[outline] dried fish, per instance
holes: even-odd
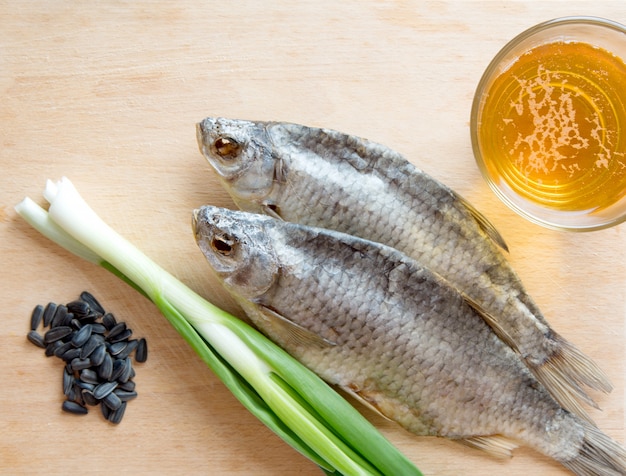
[[[395,249],[346,234],[284,222],[264,216],[209,207],[194,211],[193,224],[197,243],[220,279],[252,320],[269,337],[327,381],[338,386],[372,408],[417,434],[442,436],[496,453],[507,454],[521,442],[556,460],[579,475],[626,473],[626,450],[587,421],[563,409],[460,292],[432,271]]]
[[[455,192],[415,167],[399,154],[385,146],[336,131],[287,123],[247,121],[208,117],[196,126],[199,147],[238,206],[243,210],[265,214],[293,222],[337,230],[389,245],[403,252],[445,278],[464,294],[485,320],[516,353],[565,408],[588,418],[582,403],[596,406],[580,385],[608,392],[613,389],[605,373],[590,359],[551,328],[501,251],[506,246],[501,236],[485,217]]]

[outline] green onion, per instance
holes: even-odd
[[[64,178],[55,184],[49,180],[43,195],[50,204],[48,212],[27,197],[16,207],[16,211],[32,226],[48,238],[77,255],[114,273],[150,299],[203,360],[245,407],[286,442],[318,465],[327,474],[374,475],[421,475],[418,469],[385,438],[355,409],[317,376],[249,325],[209,303],[156,264],[102,221],[82,198],[68,179]]]

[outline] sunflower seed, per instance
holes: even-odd
[[[103,416],[105,420],[108,420],[110,415],[112,412],[108,406],[106,405],[100,405],[101,411]],[[98,403],[99,403],[97,400],[95,401]]]
[[[127,381],[119,384],[116,390],[116,391],[121,390],[127,392],[133,392],[135,389],[136,384],[133,380],[129,380]]]
[[[98,368],[97,372],[99,377],[104,380],[110,380],[112,376],[113,368],[113,361],[109,353],[105,353],[103,361]]]
[[[116,424],[120,422],[125,412],[126,402],[137,397],[133,380],[135,373],[130,356],[134,353],[136,362],[145,362],[147,355],[147,345],[145,339],[131,339],[132,332],[123,321],[118,322],[112,313],[106,313],[98,301],[85,290],[78,299],[65,305],[49,302],[46,306],[38,305],[32,310],[30,324],[31,329],[26,338],[35,345],[44,348],[47,356],[55,355],[66,361],[63,373],[63,392],[66,397],[63,408],[66,412],[83,414],[88,412],[86,405],[94,406],[100,404],[104,418]],[[36,331],[43,321],[44,329],[49,328],[43,336]]]
[[[65,400],[62,405],[62,409],[66,412],[76,414],[87,414],[88,412],[87,408],[75,402],[70,400]]]
[[[80,357],[84,359],[90,356],[99,346],[104,344],[104,340],[103,336],[95,334],[96,335],[92,334],[89,338],[84,344],[81,349]]]
[[[130,358],[125,358],[124,361],[123,371],[118,378],[118,382],[123,383],[127,381],[132,378],[133,372],[132,364]]]
[[[79,330],[83,325],[83,323],[77,318],[73,318],[70,324],[70,326],[76,330]]]
[[[84,301],[89,304],[90,308],[97,313],[101,315],[105,315],[105,311],[96,298],[92,294],[87,291],[83,291],[80,295],[80,299]]]
[[[105,334],[107,330],[105,326],[102,324],[95,322],[97,323],[92,323],[92,333],[101,335]]]
[[[124,348],[117,356],[118,359],[124,359],[128,357],[133,351],[135,351],[138,345],[138,341],[135,339],[128,341],[126,346]]]
[[[109,381],[101,383],[97,386],[95,388],[93,392],[94,396],[97,400],[101,400],[114,390],[118,386],[117,382],[113,381]]]
[[[140,340],[139,338],[138,344],[135,355],[135,360],[138,362],[142,363],[146,361],[147,360],[148,352],[147,342],[145,338],[141,338]]]
[[[59,326],[48,330],[44,336],[44,342],[49,343],[56,342],[54,341],[60,340],[66,337],[72,333],[72,328],[67,326]]]
[[[78,371],[91,367],[91,363],[89,359],[81,359],[79,357],[75,358],[71,361],[71,366],[74,371]]]
[[[85,316],[79,318],[79,320],[82,325],[87,324],[92,324],[96,322],[99,316],[94,313],[92,313]]]
[[[100,381],[98,377],[97,372],[95,371],[90,368],[86,369],[83,369],[80,373],[80,380],[83,382],[95,385],[100,383]]]
[[[66,326],[71,327],[71,323],[74,318],[74,316],[72,313],[68,312],[67,312],[64,317],[62,321],[60,322],[60,326]]]
[[[73,346],[78,348],[83,346],[87,342],[90,337],[92,332],[92,328],[91,324],[86,324],[73,334],[71,342]]]
[[[63,355],[69,350],[73,347],[70,342],[66,342],[56,341],[60,343],[60,345],[55,349],[54,354],[56,357],[63,358]]]
[[[124,362],[125,361],[117,359],[113,361],[113,368],[110,380],[113,381],[117,381],[124,370]]]
[[[51,323],[54,316],[56,312],[57,306],[54,302],[49,302],[45,308],[43,316],[43,323],[44,327],[48,327]]]
[[[41,305],[37,305],[33,310],[31,316],[31,322],[30,324],[33,331],[37,329],[42,321],[44,310],[43,306]]]
[[[86,405],[93,406],[94,406],[98,405],[99,401],[94,397],[93,392],[92,390],[87,389],[83,389],[81,392],[82,397]]]
[[[85,406],[85,402],[83,396],[83,392],[82,394],[83,389],[78,385],[74,385],[73,390],[74,388],[74,399],[73,401],[81,405],[81,406]]]
[[[103,316],[102,321],[103,325],[110,331],[111,330],[117,325],[117,323],[116,319],[112,313],[107,313]]]
[[[82,399],[81,390],[78,386],[74,385],[72,385],[67,394],[67,400],[69,400],[76,403],[82,403]]]
[[[116,356],[126,348],[127,344],[128,343],[123,341],[121,342],[117,342],[113,344],[109,344],[108,346],[108,350],[109,352],[112,356]]]
[[[109,330],[109,333],[107,337],[107,340],[112,343],[115,342],[113,339],[117,338],[120,334],[124,333],[127,329],[125,322],[118,322],[114,327]],[[123,339],[118,339],[121,340]]]
[[[69,396],[71,390],[74,383],[74,377],[70,371],[66,367],[63,372],[63,391],[64,395]]]
[[[108,339],[110,343],[114,343],[123,341],[127,341],[132,335],[132,330],[130,329],[125,329],[125,330],[118,334],[113,337],[108,336]]]
[[[108,417],[108,421],[109,421],[114,424],[119,424],[123,418],[127,403],[128,402],[122,402],[122,403],[118,409],[109,413]]]
[[[121,401],[127,401],[136,398],[138,395],[136,391],[128,391],[124,390],[119,387],[115,389],[113,393],[118,396]]]
[[[91,311],[90,306],[88,303],[82,300],[76,300],[74,301],[68,302],[66,306],[69,312],[73,313],[77,318],[80,318],[88,315]]]
[[[64,344],[60,341],[56,341],[46,345],[45,352],[46,357],[50,357],[54,355],[59,347],[60,347]]]
[[[122,401],[118,395],[113,392],[112,392],[108,394],[102,399],[102,402],[112,410],[118,410],[122,403]]]
[[[43,336],[36,331],[35,330],[31,330],[27,335],[27,339],[32,343],[37,346],[45,349],[46,345]]]
[[[56,307],[55,313],[49,326],[53,328],[59,326],[64,320],[67,314],[67,307],[61,304]]]
[[[77,386],[80,390],[81,395],[83,390],[88,390],[93,392],[93,389],[94,391],[96,385],[92,383],[85,382],[84,380],[80,379],[79,379],[75,381],[76,388]]]
[[[70,344],[70,348],[65,352],[61,355],[61,357],[64,361],[69,363],[73,361],[75,359],[80,359],[80,357],[81,349],[75,348],[71,345],[71,341]],[[64,343],[61,347],[62,347],[66,346],[65,345]],[[59,353],[61,348],[60,348],[58,349]],[[56,351],[55,354],[56,356]]]
[[[99,344],[89,356],[89,358],[93,366],[96,367],[100,366],[103,362],[105,358],[106,352],[106,347],[103,342],[102,344]]]

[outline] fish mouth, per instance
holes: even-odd
[[[205,131],[202,122],[198,122],[196,125],[196,136],[197,142],[200,152],[204,155],[206,155],[205,150]]]
[[[193,231],[196,242],[198,241],[198,223],[200,211],[200,209],[194,209],[192,212],[191,224],[192,230]]]

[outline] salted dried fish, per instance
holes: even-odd
[[[255,122],[208,117],[197,125],[198,142],[201,150],[238,206],[244,210],[281,218],[287,221],[333,229],[385,244],[398,249],[445,278],[463,294],[497,333],[520,357],[536,376],[565,408],[589,419],[582,403],[596,406],[581,386],[609,392],[612,388],[608,378],[595,363],[551,328],[501,251],[506,246],[503,239],[485,217],[453,191],[418,169],[396,152],[382,145],[340,132],[287,123]]]
[[[253,321],[263,332],[327,381],[337,385],[415,434],[445,437],[498,454],[509,454],[519,441],[551,457],[579,475],[609,475],[626,473],[626,453],[621,446],[588,422],[562,408],[455,288],[408,256],[392,248],[338,232],[279,221],[267,216],[207,207],[194,211],[193,225],[197,242],[213,269]]]

